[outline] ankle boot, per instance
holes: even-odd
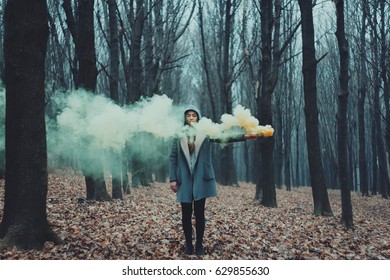
[[[184,254],[189,255],[193,254],[194,248],[192,244],[190,243],[188,244],[186,244],[184,252]]]
[[[199,245],[197,242],[196,247],[196,255],[198,256],[202,256],[204,255],[203,246],[201,243]]]

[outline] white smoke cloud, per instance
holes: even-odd
[[[108,99],[103,96],[96,95],[80,90],[70,94],[61,102],[65,104],[62,112],[57,116],[58,132],[75,145],[81,142],[89,142],[89,144],[104,148],[112,148],[116,150],[123,148],[126,140],[129,136],[128,134],[133,130],[135,125],[134,116],[133,116]]]
[[[51,111],[55,111],[56,115],[52,113],[50,118],[46,116],[49,161],[59,157],[79,162],[87,161],[90,166],[94,159],[99,160],[104,156],[105,150],[119,152],[127,145],[133,153],[145,157],[152,157],[168,151],[159,151],[162,145],[166,145],[168,139],[182,135],[183,131],[184,107],[173,104],[173,100],[164,95],[155,95],[149,98],[143,98],[133,105],[121,107],[105,96],[93,94],[84,90],[79,90],[72,92],[59,92],[52,96],[50,101]],[[273,128],[269,126],[260,126],[258,120],[250,114],[249,110],[240,105],[233,110],[233,114],[223,114],[220,123],[215,123],[204,116],[194,127],[206,134],[211,138],[218,139],[225,141],[238,134],[255,134],[263,136],[272,136]],[[5,89],[0,86],[0,151],[4,151],[5,121]]]

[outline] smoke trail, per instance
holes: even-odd
[[[133,154],[147,159],[168,156],[167,147],[168,139],[182,135],[187,131],[183,129],[184,113],[185,107],[173,104],[173,100],[164,95],[155,95],[149,98],[143,98],[138,102],[132,105],[122,107],[114,103],[111,99],[82,90],[67,93],[59,92],[51,96],[47,111],[46,121],[49,165],[61,159],[65,159],[77,165],[88,165],[92,173],[94,169],[93,162],[100,160],[105,156],[106,151],[120,152],[126,145]],[[273,135],[273,128],[269,126],[260,126],[258,120],[250,114],[250,110],[238,105],[231,114],[222,115],[220,123],[215,123],[204,116],[193,128],[207,134],[210,138],[219,139],[225,141],[237,135],[250,134],[267,137]],[[0,86],[0,152],[4,153],[5,131],[5,89]]]

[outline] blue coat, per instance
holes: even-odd
[[[185,136],[173,139],[171,147],[170,158],[170,181],[177,181],[178,185],[178,190],[176,194],[176,201],[181,202],[190,203],[205,198],[217,196],[215,177],[214,171],[211,158],[210,143],[210,139],[199,132],[196,134],[195,145],[195,150],[193,154],[193,158],[192,162],[188,147],[187,137]]]

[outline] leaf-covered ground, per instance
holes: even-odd
[[[339,223],[341,211],[340,192],[336,190],[328,190],[334,217],[320,217],[312,215],[313,206],[311,189],[307,187],[295,188],[290,192],[277,188],[278,208],[266,208],[254,201],[255,186],[251,184],[241,183],[240,187],[218,186],[219,197],[206,200],[206,211],[205,254],[202,259],[222,260],[241,259],[245,260],[256,259],[390,259],[390,201],[377,196],[373,197],[361,197],[352,192],[352,199],[355,225],[353,230],[346,230]],[[135,189],[123,199],[110,202],[96,202],[92,204],[79,203],[77,198],[85,196],[84,180],[81,175],[70,172],[58,171],[49,175],[49,192],[47,202],[48,219],[54,230],[66,243],[62,245],[57,245],[47,242],[42,250],[19,251],[15,250],[0,252],[0,259],[144,259],[164,260],[171,259],[196,259],[200,257],[183,255],[184,238],[182,233],[180,205],[175,202],[175,196],[169,189],[168,184],[154,184],[150,187]],[[0,187],[0,220],[4,203],[4,188]]]

